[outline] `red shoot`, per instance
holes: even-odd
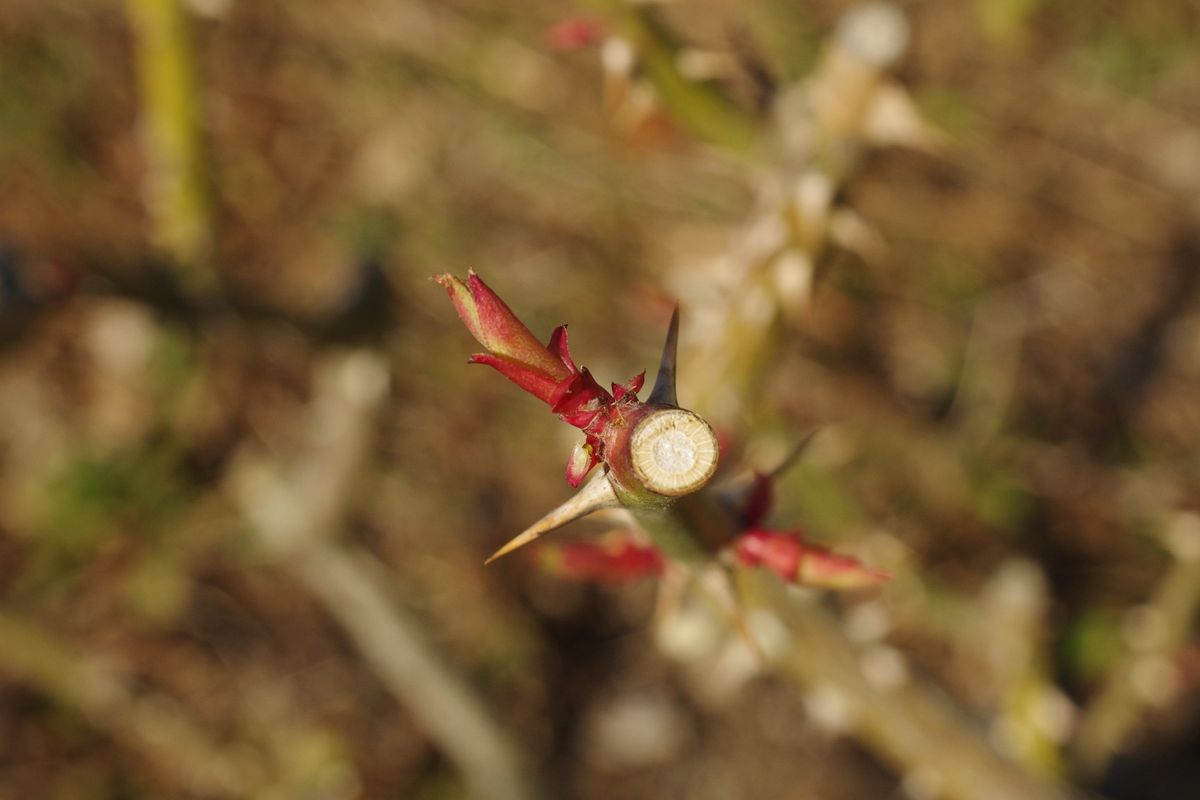
[[[734,551],[739,561],[746,566],[763,566],[787,582],[828,589],[853,589],[877,585],[889,579],[887,573],[867,567],[852,557],[832,552],[824,548],[806,543],[798,531],[788,532],[749,530],[734,541]]]
[[[663,556],[656,548],[638,543],[627,536],[611,536],[599,541],[574,541],[543,549],[543,565],[550,572],[569,579],[616,583],[620,583],[661,574],[664,564]]]
[[[611,419],[639,403],[637,395],[644,382],[644,372],[622,385],[613,384],[613,395],[603,389],[586,368],[577,367],[569,352],[566,325],[561,325],[553,331],[547,344],[543,345],[485,282],[470,270],[466,282],[447,273],[437,277],[438,283],[445,288],[470,333],[489,352],[472,355],[469,361],[491,366],[520,387],[544,402],[565,422],[584,431],[586,439],[576,447],[567,464],[566,479],[574,487],[578,487],[591,469],[604,458],[604,444],[601,434]]]

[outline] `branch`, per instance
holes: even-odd
[[[142,140],[146,161],[143,188],[155,246],[180,269],[185,283],[197,294],[205,294],[216,282],[207,262],[212,241],[212,224],[201,140],[197,77],[183,0],[126,0],[126,13],[133,30],[136,61],[140,89]]]
[[[1192,514],[1179,514],[1168,529],[1167,538],[1175,559],[1149,602],[1137,610],[1127,630],[1128,651],[1108,673],[1107,681],[1087,710],[1072,744],[1072,755],[1076,764],[1086,775],[1099,775],[1142,719],[1147,706],[1165,705],[1173,700],[1178,689],[1178,677],[1170,658],[1188,639],[1200,602],[1200,518]]]
[[[749,151],[760,139],[759,125],[750,115],[739,108],[715,88],[698,83],[684,76],[679,69],[679,47],[665,27],[652,14],[648,8],[622,0],[589,0],[607,14],[615,28],[631,42],[644,68],[646,77],[650,80],[663,104],[680,124],[700,139],[739,152]]]
[[[441,658],[416,621],[407,616],[391,595],[386,569],[363,549],[335,543],[330,534],[339,528],[374,428],[373,421],[386,389],[387,367],[374,355],[358,352],[330,360],[319,379],[311,415],[312,445],[288,477],[275,474],[276,467],[261,457],[243,454],[232,470],[231,489],[242,511],[255,527],[262,543],[283,559],[282,563],[343,628],[372,670],[463,774],[475,797],[515,800],[537,796],[524,775],[516,744],[487,711],[468,683]]]
[[[77,711],[91,723],[151,762],[157,771],[191,792],[212,797],[249,797],[268,784],[260,757],[246,748],[223,748],[181,711],[175,701],[157,692],[140,687],[136,690],[100,657],[73,649],[36,624],[7,611],[0,611],[0,668],[64,706]]]
[[[863,668],[864,655],[846,637],[832,617],[817,604],[790,595],[782,584],[763,571],[739,570],[738,581],[752,607],[765,609],[785,624],[791,636],[780,645],[769,649],[770,667],[780,678],[797,683],[803,691],[825,690],[841,705],[849,732],[895,768],[905,782],[914,784],[930,795],[951,800],[1062,800],[1071,796],[1065,788],[1030,775],[996,755],[980,732],[938,692],[908,676],[898,674],[887,680],[873,679]]]

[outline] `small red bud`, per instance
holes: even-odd
[[[548,28],[545,33],[545,42],[550,49],[558,51],[567,51],[581,49],[596,43],[603,37],[603,29],[600,23],[594,20],[576,17],[564,20]]]
[[[576,444],[568,460],[565,473],[567,481],[573,488],[578,488],[588,473],[600,460],[595,447],[585,439],[585,440]]]

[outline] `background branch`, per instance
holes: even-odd
[[[292,573],[343,629],[387,689],[411,713],[422,729],[460,770],[475,797],[515,800],[537,796],[524,771],[526,765],[517,745],[489,715],[481,699],[451,665],[440,657],[415,620],[406,615],[388,588],[389,579],[383,566],[362,549],[336,542],[334,538],[353,495],[355,481],[363,465],[379,405],[386,392],[388,376],[385,364],[375,355],[360,351],[332,357],[323,365],[311,409],[311,447],[284,477],[263,456],[243,453],[232,473],[231,484],[236,501],[269,550],[282,558],[281,565]]]

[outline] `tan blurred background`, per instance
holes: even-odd
[[[994,0],[903,2],[848,34],[845,2],[682,0],[654,4],[381,0],[5,0],[0,6],[0,798],[964,798],[932,752],[953,760],[957,729],[997,759],[979,770],[977,798],[1010,796],[988,782],[1011,771],[1069,796],[1178,800],[1200,796],[1200,295],[1200,10],[1192,1]],[[561,473],[574,433],[495,374],[464,364],[474,345],[430,275],[480,272],[541,337],[567,320],[575,353],[604,383],[654,367],[673,297],[683,301],[682,403],[711,414],[734,443],[728,469],[769,468],[808,430],[817,433],[798,466],[782,478],[774,521],[893,572],[883,590],[811,598],[855,660],[843,675],[763,670],[738,638],[708,632],[703,619],[655,625],[657,582],[593,587],[546,572],[534,548],[483,569],[486,554],[570,493]],[[947,729],[891,698],[856,717],[846,695],[860,671],[869,685],[918,687],[954,715]],[[592,537],[607,523],[580,523],[563,537]]]

